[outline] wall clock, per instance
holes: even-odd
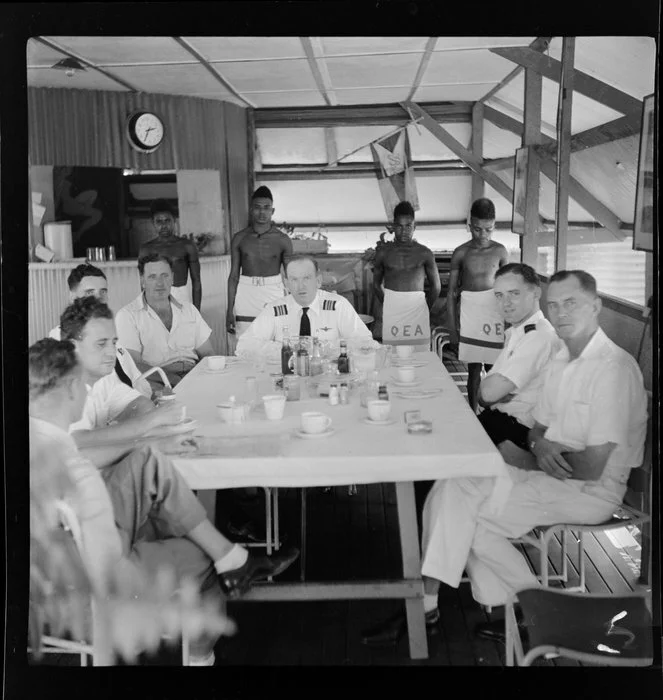
[[[156,150],[163,141],[165,133],[164,125],[161,119],[155,113],[143,111],[139,111],[132,114],[128,117],[126,130],[128,140],[131,146],[138,151],[144,153],[150,153]]]

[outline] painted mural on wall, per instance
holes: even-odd
[[[57,221],[70,220],[72,224],[73,251],[75,257],[85,257],[87,247],[104,247],[113,245],[119,248],[123,220],[122,185],[122,169],[112,168],[54,166],[53,171],[55,215]]]

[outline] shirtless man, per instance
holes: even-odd
[[[234,235],[231,244],[231,270],[228,281],[228,304],[226,320],[226,328],[228,333],[241,335],[250,325],[266,304],[284,296],[286,292],[281,274],[281,269],[287,256],[293,255],[291,239],[271,222],[274,211],[272,193],[267,187],[261,186],[254,193],[251,200],[251,224]]]
[[[373,278],[375,295],[383,304],[383,344],[402,344],[421,345],[428,348],[430,341],[430,330],[429,311],[439,295],[441,286],[435,259],[431,250],[413,240],[415,228],[414,209],[408,201],[398,203],[394,210],[394,243],[378,247],[374,263]],[[424,294],[425,278],[429,283],[429,290]]]
[[[452,254],[447,306],[449,327],[451,331],[451,342],[458,345],[458,359],[468,363],[468,399],[473,411],[477,409],[479,387],[481,380],[482,364],[488,372],[504,344],[504,322],[492,291],[496,270],[509,262],[505,246],[491,240],[495,225],[495,208],[493,202],[486,198],[479,198],[471,206],[469,227],[473,239],[456,248]],[[457,317],[457,296],[460,292],[460,329]]]
[[[192,303],[200,312],[202,296],[202,289],[200,273],[200,264],[196,245],[191,241],[175,234],[175,215],[169,203],[163,199],[158,199],[153,201],[150,209],[153,223],[158,235],[154,238],[142,244],[138,254],[139,258],[152,253],[158,253],[164,255],[173,261],[173,282],[171,293],[178,301]],[[191,299],[188,294],[187,284],[189,273],[191,278]]]

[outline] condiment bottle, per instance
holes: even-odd
[[[310,376],[315,376],[323,372],[322,361],[320,349],[319,339],[314,337],[313,342],[313,346],[309,366]]]
[[[336,384],[331,384],[329,390],[329,397],[328,397],[330,405],[337,405],[339,402],[339,392],[338,388]]]
[[[342,340],[340,343],[340,353],[338,359],[338,372],[341,373],[348,374],[350,371],[350,367],[349,358],[347,354],[347,342]]]
[[[378,394],[377,398],[379,399],[377,400],[382,400],[389,401],[389,397],[386,384],[379,384]]]
[[[339,393],[339,403],[342,405],[347,405],[349,402],[349,391],[347,383],[344,382],[340,384]]]
[[[296,373],[300,376],[309,376],[310,372],[310,360],[308,352],[306,348],[302,343],[296,353],[295,365],[296,369]]]
[[[283,336],[281,352],[281,367],[283,375],[292,374],[293,371],[289,365],[289,361],[293,354],[292,348],[290,344],[289,331],[289,326],[283,326]]]

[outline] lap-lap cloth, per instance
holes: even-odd
[[[502,350],[504,342],[504,319],[498,308],[492,289],[483,291],[465,291],[461,292],[460,309],[460,330],[458,358],[463,362],[493,364]]]
[[[424,291],[414,291],[402,292],[384,289],[382,333],[382,344],[399,345],[423,345],[428,347],[430,343],[430,327],[429,312]]]
[[[286,294],[281,274],[272,276],[262,277],[240,276],[236,294],[234,309],[237,335],[241,335],[250,325],[266,304],[281,298]]]

